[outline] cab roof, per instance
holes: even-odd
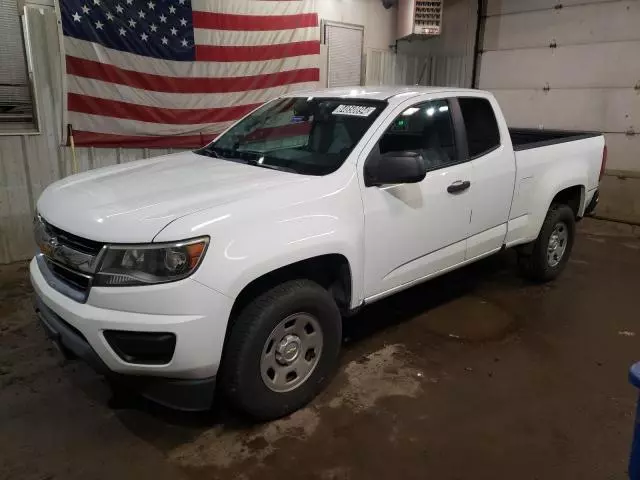
[[[392,101],[394,99],[400,101],[412,97],[424,94],[434,94],[447,92],[452,94],[469,93],[481,94],[479,90],[448,87],[401,86],[355,86],[353,87],[345,87],[315,90],[308,90],[289,93],[286,97],[307,96],[311,96],[319,98],[340,98],[359,99],[382,100]]]

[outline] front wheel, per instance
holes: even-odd
[[[544,282],[554,279],[560,274],[565,267],[571,253],[574,241],[575,231],[575,219],[573,210],[568,205],[558,204],[553,204],[547,214],[538,237],[533,244],[530,253],[520,252],[519,257],[519,264],[524,275],[531,279]]]
[[[222,369],[222,388],[233,405],[258,420],[271,420],[291,413],[304,406],[323,389],[337,365],[341,342],[341,316],[334,299],[324,288],[314,282],[306,280],[294,280],[277,286],[259,296],[243,309],[232,326],[226,346]]]

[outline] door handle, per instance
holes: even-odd
[[[471,182],[469,181],[464,181],[458,180],[447,187],[447,191],[452,194],[462,192],[470,188]]]

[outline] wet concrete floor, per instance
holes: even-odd
[[[630,228],[588,220],[580,224],[580,234],[568,269],[557,282],[535,286],[517,277],[512,254],[502,254],[370,306],[346,322],[341,368],[326,392],[306,408],[283,420],[253,426],[221,404],[207,415],[175,414],[142,401],[114,402],[104,381],[81,363],[62,363],[56,350],[49,345],[33,315],[25,263],[0,267],[0,479],[270,479],[274,478],[337,479],[624,479],[637,393],[626,383],[627,368],[640,358],[640,233]]]

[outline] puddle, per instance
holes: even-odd
[[[482,341],[500,338],[506,334],[512,327],[515,320],[513,316],[498,306],[482,298],[471,296],[465,296],[438,307],[420,316],[421,323],[431,332],[445,337],[470,341]]]
[[[276,442],[287,437],[305,440],[312,436],[320,422],[319,414],[313,409],[308,407],[293,413],[287,417],[264,424],[258,425],[251,429],[230,431],[221,426],[216,427],[204,432],[196,439],[190,443],[178,447],[169,453],[169,457],[184,467],[194,467],[213,466],[221,468],[228,468],[237,463],[241,463],[251,459],[260,462],[277,450]]]
[[[421,381],[425,379],[418,370],[406,365],[403,356],[404,347],[400,345],[388,345],[380,350],[363,357],[346,365],[344,372],[348,383],[329,403],[330,408],[335,408],[346,405],[357,411],[372,409],[380,399],[393,396],[416,397],[421,390]]]

